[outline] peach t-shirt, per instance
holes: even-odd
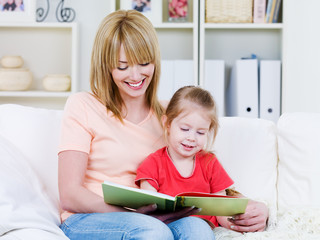
[[[59,152],[67,150],[74,150],[84,152],[89,154],[88,165],[84,183],[87,188],[98,195],[103,196],[101,183],[105,180],[107,180],[128,186],[136,187],[134,182],[136,175],[136,171],[140,163],[151,153],[165,145],[163,134],[159,121],[151,110],[148,115],[143,121],[138,124],[132,123],[124,119],[124,124],[115,118],[112,113],[107,111],[105,106],[100,102],[91,94],[87,92],[80,92],[69,97],[65,106],[62,124],[61,138],[59,148]],[[64,212],[61,216],[63,221],[72,213]]]

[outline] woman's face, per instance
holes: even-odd
[[[133,98],[144,97],[146,91],[152,79],[154,71],[154,64],[150,63],[142,63],[131,66],[128,65],[127,59],[124,50],[123,46],[121,46],[120,51],[118,67],[112,70],[113,81],[117,86],[122,97],[124,101]]]

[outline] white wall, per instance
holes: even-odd
[[[284,0],[284,23],[283,40],[284,54],[285,60],[283,68],[282,101],[282,112],[294,112],[298,111],[307,112],[320,112],[320,26],[320,20],[319,16],[320,2],[319,0]]]

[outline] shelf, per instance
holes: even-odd
[[[41,23],[39,22],[14,22],[10,23],[0,23],[0,27],[10,27],[10,28],[14,27],[21,28],[29,27],[50,28],[72,28],[76,26],[76,24],[75,22],[71,23],[66,23],[48,22]]]
[[[281,29],[283,28],[283,24],[281,23],[263,24],[243,23],[241,24],[234,23],[205,23],[204,26],[205,29]]]
[[[154,28],[159,29],[187,29],[191,28],[190,29],[194,28],[194,23],[163,23],[159,24],[155,24],[154,27]]]
[[[71,93],[70,91],[66,92],[57,92],[39,91],[0,91],[0,97],[45,97],[52,98],[50,97],[57,98],[62,98],[67,97],[71,95]]]

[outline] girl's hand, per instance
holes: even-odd
[[[228,219],[230,223],[230,229],[240,232],[259,232],[264,231],[267,225],[268,215],[269,217],[269,211],[266,205],[263,203],[251,200],[250,200],[247,206],[246,212],[244,214],[240,214]]]
[[[145,206],[139,208],[136,212],[152,216],[158,219],[166,224],[177,220],[181,218],[190,216],[191,215],[195,215],[200,211],[198,208],[188,207],[183,208],[176,211],[167,213],[156,211],[157,210],[157,206],[156,204],[153,204]]]

